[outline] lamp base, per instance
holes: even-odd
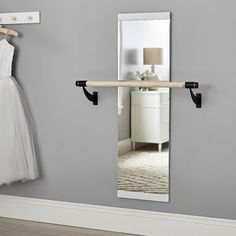
[[[154,73],[155,73],[155,67],[154,63],[151,67],[151,72]]]

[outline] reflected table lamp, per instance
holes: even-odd
[[[151,72],[154,73],[155,73],[155,65],[162,65],[163,63],[163,48],[143,48],[143,64],[146,65],[152,65],[151,68]]]

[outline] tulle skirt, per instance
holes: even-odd
[[[16,181],[24,181],[36,179],[39,175],[37,165],[36,148],[34,127],[23,92],[17,82],[13,77],[9,76],[9,77],[0,78],[0,185],[5,184],[9,184]]]

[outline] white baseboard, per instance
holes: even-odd
[[[128,139],[122,140],[118,142],[118,155],[121,155],[127,153],[131,151],[131,140],[129,137]]]
[[[175,214],[147,211],[110,207],[73,203],[47,200],[18,197],[14,196],[0,195],[0,217],[6,217],[34,221],[89,228],[142,235],[153,236],[159,235],[164,236],[232,236],[236,236],[236,220],[231,220],[203,217]]]

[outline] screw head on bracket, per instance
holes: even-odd
[[[11,19],[12,21],[16,21],[17,19],[17,18],[13,16]]]

